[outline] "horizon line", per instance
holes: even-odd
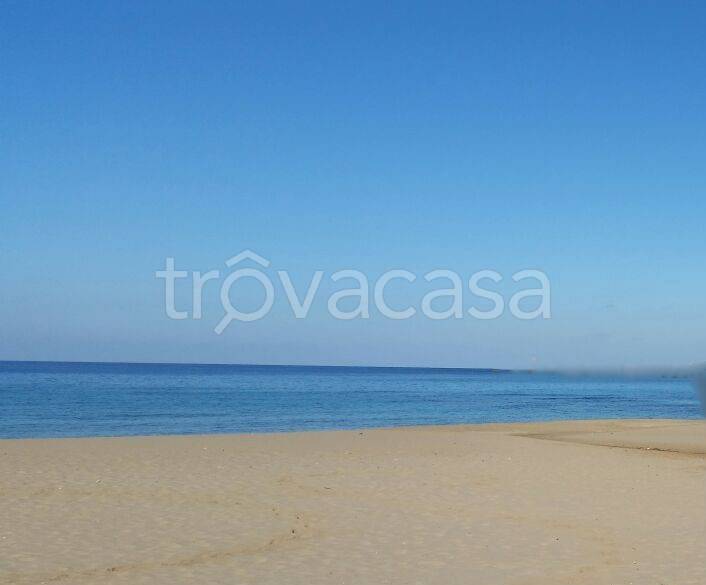
[[[0,364],[15,363],[56,364],[108,365],[137,365],[214,366],[255,367],[299,367],[322,368],[356,368],[379,369],[416,369],[492,371],[501,372],[516,372],[537,371],[539,370],[488,367],[444,366],[431,366],[371,365],[312,364],[256,363],[196,362],[160,362],[138,361],[104,361],[82,360],[16,360],[0,359]]]
[[[102,361],[80,360],[14,360],[0,359],[0,364],[64,364],[87,365],[124,365],[181,366],[251,367],[265,368],[270,367],[293,368],[370,369],[425,370],[476,371],[503,373],[545,373],[593,375],[597,374],[648,375],[693,375],[705,367],[702,365],[655,367],[600,367],[530,368],[508,368],[486,367],[450,366],[420,366],[382,365],[305,364],[199,362]]]

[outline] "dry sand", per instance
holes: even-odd
[[[706,423],[699,421],[593,421],[538,424],[438,427],[261,435],[0,441],[0,583],[121,584],[385,584],[555,585],[706,584]]]

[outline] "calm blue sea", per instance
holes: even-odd
[[[0,438],[256,432],[357,428],[407,425],[601,418],[699,418],[700,408],[690,380],[665,377],[584,377],[556,374],[456,369],[142,364],[14,362],[0,362]]]

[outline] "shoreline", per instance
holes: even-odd
[[[406,430],[433,430],[480,431],[517,432],[522,436],[555,440],[548,437],[542,437],[542,433],[522,435],[519,431],[536,427],[554,429],[561,433],[559,428],[568,425],[575,427],[587,427],[585,431],[602,432],[609,429],[611,425],[645,427],[657,427],[695,423],[703,422],[706,429],[706,421],[698,416],[693,418],[611,418],[589,419],[559,419],[519,421],[513,422],[455,423],[414,424],[373,427],[328,428],[297,430],[208,433],[137,434],[133,435],[91,435],[36,437],[0,437],[0,445],[6,442],[41,441],[51,442],[56,441],[100,440],[113,439],[171,439],[204,438],[277,437],[289,435],[299,435],[337,433],[351,433]],[[618,447],[621,445],[604,445]]]

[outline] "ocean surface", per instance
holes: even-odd
[[[591,376],[487,370],[456,369],[146,364],[20,362],[0,362],[0,438],[58,437],[214,433],[240,433],[359,428],[426,424],[445,424],[601,418],[698,418],[701,413],[695,391],[689,379],[656,376],[644,377]]]

